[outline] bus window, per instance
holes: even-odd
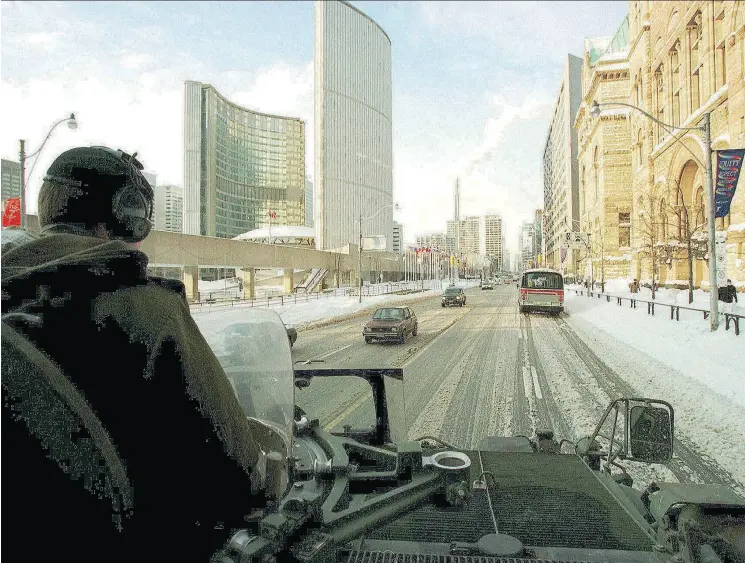
[[[550,272],[528,272],[523,277],[523,282],[522,287],[526,287],[530,289],[563,289],[563,280],[561,274]]]

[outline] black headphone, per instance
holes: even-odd
[[[132,243],[140,242],[147,237],[152,227],[152,218],[154,191],[141,171],[145,167],[135,158],[137,153],[130,155],[123,151],[101,146],[95,146],[90,149],[103,151],[115,159],[122,172],[100,174],[95,168],[83,168],[94,173],[89,180],[76,179],[55,175],[46,175],[43,179],[61,184],[89,188],[88,196],[96,200],[98,195],[94,190],[102,186],[94,186],[92,182],[104,184],[107,179],[119,186],[110,201],[111,220],[106,222],[112,237]],[[100,197],[107,197],[105,193],[101,193]]]

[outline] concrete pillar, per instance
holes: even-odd
[[[255,268],[243,268],[237,270],[238,276],[242,281],[243,286],[242,299],[255,299]]]
[[[288,295],[293,293],[294,287],[294,272],[293,268],[285,268],[283,272],[284,272],[284,281],[283,279],[284,285],[284,293]]]
[[[189,302],[192,303],[199,300],[198,282],[199,274],[199,270],[198,266],[184,266],[182,276],[182,280],[185,286],[186,295]]]

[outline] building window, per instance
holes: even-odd
[[[630,212],[619,212],[619,248],[629,248],[631,245],[631,216]]]
[[[598,147],[595,147],[594,151],[593,164],[594,183],[595,195],[595,202],[596,204],[599,196],[599,178]]]
[[[690,111],[692,112],[699,108],[701,104],[701,82],[703,62],[703,57],[701,56],[702,36],[701,14],[699,11],[689,24],[688,28],[690,48],[689,56],[690,60],[691,77],[690,84],[690,96],[691,104]]]
[[[726,84],[726,58],[725,41],[724,8],[720,7],[721,12],[715,12],[714,27],[715,49],[715,89],[718,90]]]
[[[663,73],[663,65],[660,65],[655,73],[655,104],[657,116],[656,116],[659,121],[664,122],[665,106],[664,82]],[[664,140],[664,131],[659,123],[655,123],[655,139],[657,145]]]
[[[667,220],[666,205],[664,199],[660,201],[659,210],[660,220],[659,227],[658,241],[664,243],[667,239]]]
[[[679,186],[676,192],[676,203],[675,208],[678,221],[677,230],[677,237],[679,241],[687,240],[689,230],[688,227],[688,210],[681,190]]]
[[[681,68],[680,43],[678,42],[670,53],[671,71],[672,113],[672,125],[678,125],[682,122],[680,101],[681,79]]]

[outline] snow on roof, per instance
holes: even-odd
[[[612,59],[603,59],[598,62],[603,64],[602,66],[598,66],[598,71],[607,71],[622,70],[626,70],[630,68],[630,64],[628,60],[624,59],[613,62],[606,64],[605,63]]]
[[[315,234],[315,228],[303,226],[292,226],[279,225],[271,227],[271,237],[298,238],[314,238]],[[250,240],[270,237],[270,227],[265,227],[244,233],[233,238],[233,240]]]
[[[624,49],[626,50],[615,52],[607,53],[603,55],[599,58],[597,62],[600,63],[614,62],[627,61],[629,54],[629,49]],[[603,68],[608,68],[604,66]]]

